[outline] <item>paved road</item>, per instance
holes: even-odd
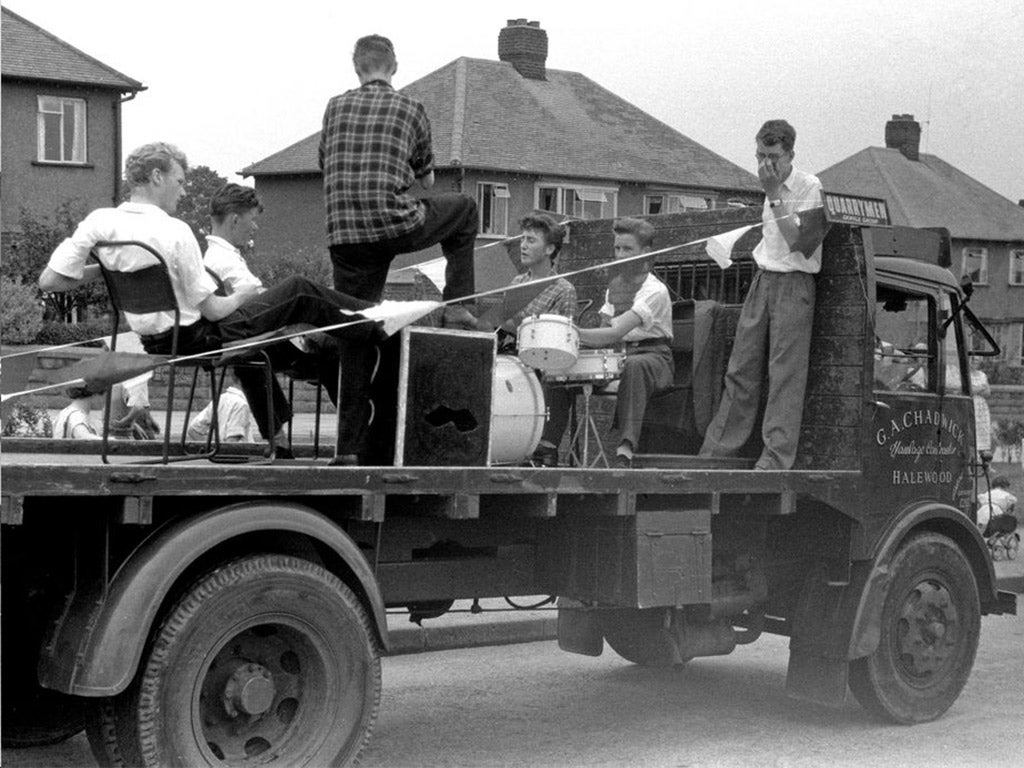
[[[727,657],[699,659],[678,670],[646,669],[628,665],[608,650],[599,658],[563,654],[553,641],[385,658],[383,698],[375,735],[361,762],[365,767],[462,766],[586,766],[597,768],[627,766],[773,766],[780,768],[846,766],[1020,767],[1024,753],[1024,699],[1021,695],[1024,617],[989,617],[983,620],[981,648],[970,682],[953,709],[937,722],[908,728],[880,724],[870,719],[852,700],[836,711],[791,701],[784,694],[787,640],[770,636]],[[83,736],[56,748],[7,752],[3,757],[6,767],[93,765]]]

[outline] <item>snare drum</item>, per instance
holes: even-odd
[[[544,371],[559,371],[570,367],[577,359],[579,351],[579,332],[568,317],[555,314],[542,314],[524,319],[519,327],[517,342],[520,359],[529,366]]]
[[[576,362],[567,369],[546,374],[545,380],[555,382],[600,382],[611,381],[621,376],[625,353],[619,352],[609,349],[581,350]]]

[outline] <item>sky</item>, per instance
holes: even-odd
[[[622,3],[518,0],[514,2],[302,0],[260,3],[231,0],[181,0],[162,4],[125,0],[3,0],[6,7],[146,86],[123,110],[125,151],[154,139],[174,142],[186,152],[192,165],[207,165],[236,182],[239,170],[317,132],[328,97],[358,85],[350,63],[355,39],[371,32],[391,37],[397,51],[399,89],[462,56],[497,60],[497,33],[512,17],[539,21],[549,38],[548,68],[579,72],[716,153],[754,173],[754,136],[764,119],[783,117],[797,128],[796,165],[814,173],[870,146],[884,146],[884,124],[894,114],[912,114],[922,125],[921,151],[935,154],[1014,202],[1024,197],[1024,2],[1017,0],[687,0]]]

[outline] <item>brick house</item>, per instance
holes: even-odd
[[[498,61],[461,57],[401,89],[424,103],[431,119],[435,157],[436,192],[458,191],[476,197],[482,215],[478,246],[518,233],[517,220],[534,208],[586,219],[759,205],[763,197],[757,177],[697,143],[579,73],[546,68],[548,38],[538,22],[515,19],[499,32]],[[260,250],[307,248],[326,251],[321,175],[317,164],[318,132],[244,169],[241,174],[253,177],[265,206],[259,237]],[[477,291],[507,283],[515,269],[502,247],[477,252]],[[395,259],[395,267],[422,261],[441,253],[435,249]]]
[[[2,120],[3,128],[0,215],[5,253],[17,231],[22,208],[42,217],[49,217],[60,203],[69,201],[85,210],[112,204],[119,199],[121,172],[121,105],[146,87],[77,49],[10,10],[2,8]]]
[[[946,227],[950,232],[952,241],[951,268],[958,275],[970,275],[975,286],[970,305],[1000,343],[1002,361],[1013,367],[1024,367],[1024,208],[1003,197],[935,155],[920,153],[920,126],[911,115],[894,115],[885,128],[885,148],[869,147],[818,173],[826,190],[887,199],[893,223],[918,227]]]

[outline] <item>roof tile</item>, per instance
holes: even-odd
[[[74,47],[8,9],[3,7],[0,32],[0,67],[3,77],[41,80],[115,88],[122,92],[146,90],[143,85]]]
[[[1024,241],[1024,209],[992,190],[935,155],[921,153],[918,161],[908,160],[898,149],[868,147],[817,174],[826,190],[887,199],[894,224],[918,227],[947,227],[955,238],[1000,241]]]
[[[456,165],[553,176],[586,177],[632,182],[655,183],[753,191],[761,190],[754,175],[713,152],[578,73],[548,69],[546,81],[521,77],[510,63],[462,57],[404,87],[403,92],[423,102],[431,119],[436,166]],[[319,132],[244,169],[244,175],[316,173]]]

